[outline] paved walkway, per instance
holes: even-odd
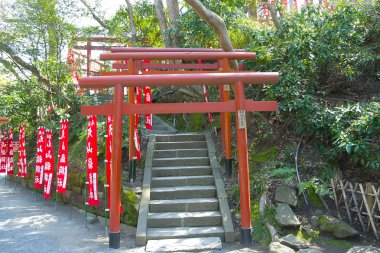
[[[121,248],[117,250],[110,249],[108,245],[108,239],[105,235],[105,228],[101,223],[89,224],[87,229],[85,226],[85,220],[80,210],[58,203],[56,212],[53,200],[44,202],[42,194],[37,196],[38,201],[36,201],[35,193],[18,185],[16,189],[12,182],[5,183],[3,176],[0,176],[0,252],[13,253],[23,252],[36,253],[52,252],[57,253],[106,252],[145,252],[144,247],[135,247],[134,240],[135,237],[133,229],[127,229],[121,233]],[[223,250],[218,252],[264,252],[251,249],[243,248],[238,245],[224,245]]]

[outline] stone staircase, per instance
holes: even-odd
[[[148,144],[144,176],[142,199],[140,204],[138,225],[136,235],[136,243],[143,246],[150,240],[157,240],[187,238],[203,238],[207,237],[228,242],[234,242],[234,231],[223,182],[215,155],[215,149],[210,134],[193,134],[151,135]]]

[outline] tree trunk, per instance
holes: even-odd
[[[231,52],[233,51],[232,43],[231,42],[224,20],[219,16],[215,13],[209,10],[198,0],[185,0],[193,9],[200,18],[214,28],[216,31],[220,45],[224,51]],[[230,61],[231,68],[235,70],[238,70],[238,66],[237,61]]]
[[[133,7],[130,1],[129,0],[125,0],[125,1],[127,5],[129,15],[129,19],[131,28],[132,37],[131,39],[134,44],[137,40],[136,31],[135,21],[134,23]]]
[[[162,36],[165,42],[166,47],[171,47],[171,45],[170,41],[166,35],[166,31],[168,27],[167,22],[165,15],[165,13],[162,2],[161,0],[154,0],[154,4],[156,13],[157,16],[160,29],[161,36]]]
[[[253,6],[256,4],[255,1],[251,1],[253,2],[250,2],[246,8],[248,15],[249,15],[255,19],[256,21],[257,19],[257,6]]]
[[[277,15],[277,13],[273,6],[274,5],[271,5],[268,1],[267,4],[269,10],[271,14],[272,20],[277,30],[280,32],[282,31],[282,27],[280,23],[279,19]]]
[[[180,36],[178,35],[179,33],[179,23],[180,25],[179,18],[179,10],[178,1],[176,0],[166,0],[166,2],[168,9],[168,14],[171,30],[170,39],[171,37],[171,43],[173,47],[177,47]]]

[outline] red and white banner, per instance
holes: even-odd
[[[139,120],[140,116],[137,114],[133,115],[135,116],[134,135],[135,153],[136,158],[139,159],[141,158],[140,145],[140,139],[138,131]],[[135,102],[136,104],[140,104],[141,102],[141,89],[140,87],[136,87],[136,95]]]
[[[144,104],[151,104],[152,102],[152,95],[150,86],[145,86],[144,88],[143,86],[144,100]],[[145,123],[146,129],[151,130],[153,130],[152,121],[152,114],[146,114],[145,117]],[[150,63],[150,60],[142,60],[146,63]],[[143,69],[143,72],[147,72],[150,70],[148,69]]]
[[[43,127],[39,127],[38,129],[37,142],[36,164],[35,171],[35,175],[34,188],[39,189],[43,188],[43,178],[45,162],[45,148],[46,144],[45,135],[45,128]]]
[[[106,128],[106,183],[108,186],[108,192],[107,197],[108,201],[107,208],[109,208],[110,204],[110,188],[111,178],[112,158],[112,133],[113,119],[111,115],[108,115],[107,117]]]
[[[9,129],[8,146],[8,153],[7,170],[7,174],[9,175],[13,174],[13,153],[14,155],[13,148],[13,129],[11,128]]]
[[[0,173],[6,173],[7,154],[7,135],[6,130],[4,130],[3,135],[2,142],[1,140],[0,147]]]
[[[152,102],[152,95],[150,86],[146,86],[143,88],[144,94],[144,104],[151,104]],[[151,130],[153,130],[152,118],[152,114],[146,114],[145,117],[145,123],[146,129]]]
[[[20,128],[19,136],[20,146],[19,150],[18,167],[19,171],[18,172],[18,177],[25,178],[27,177],[27,168],[26,159],[25,140],[25,127],[23,123]]]
[[[203,85],[203,92],[206,103],[208,102],[207,88],[206,85]],[[213,119],[211,113],[208,113],[208,117],[211,124],[213,121]],[[202,64],[202,60],[200,58],[198,62],[200,64]],[[202,71],[203,71],[203,69],[199,69]]]
[[[97,189],[98,173],[98,160],[97,153],[98,149],[97,144],[97,117],[93,115],[88,118],[87,141],[87,174],[88,194],[88,198],[87,203],[91,206],[98,206],[99,204]]]
[[[57,189],[58,193],[62,193],[61,194],[66,192],[67,179],[68,167],[68,137],[69,125],[68,120],[63,120],[65,121],[61,121],[60,137],[59,138],[60,140],[59,147],[57,177]]]
[[[53,179],[54,167],[54,163],[53,144],[52,131],[50,130],[46,130],[46,139],[45,154],[44,175],[44,198],[50,198],[51,191]]]

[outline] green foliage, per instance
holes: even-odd
[[[121,221],[126,224],[136,227],[137,226],[138,214],[136,207],[137,199],[138,201],[137,197],[133,191],[129,190],[123,190],[122,194],[121,195],[121,201],[123,208],[123,212],[121,215]]]
[[[322,182],[321,180],[316,178],[312,178],[311,180],[305,181],[302,182],[298,184],[298,191],[301,192],[309,192],[309,196],[313,196],[312,197],[315,195],[312,193],[315,193],[321,196],[328,195],[332,194],[329,188],[329,185]]]
[[[296,169],[294,168],[285,167],[281,167],[276,169],[275,169],[270,172],[270,178],[280,178],[284,179],[285,183],[287,184],[294,180],[296,175]]]
[[[252,202],[251,207],[252,230],[253,234],[253,240],[263,246],[268,246],[271,242],[271,237],[269,232],[265,224],[267,222],[268,222],[273,226],[275,227],[276,231],[280,231],[281,228],[275,218],[276,212],[275,208],[271,207],[266,207],[264,211],[264,216],[260,215],[259,210],[259,205],[258,201],[254,201],[256,202]]]
[[[278,155],[278,151],[276,148],[272,147],[264,150],[260,152],[255,152],[255,150],[249,153],[251,153],[250,160],[253,164],[253,166],[257,166],[265,162],[271,161],[271,160],[275,159]]]

